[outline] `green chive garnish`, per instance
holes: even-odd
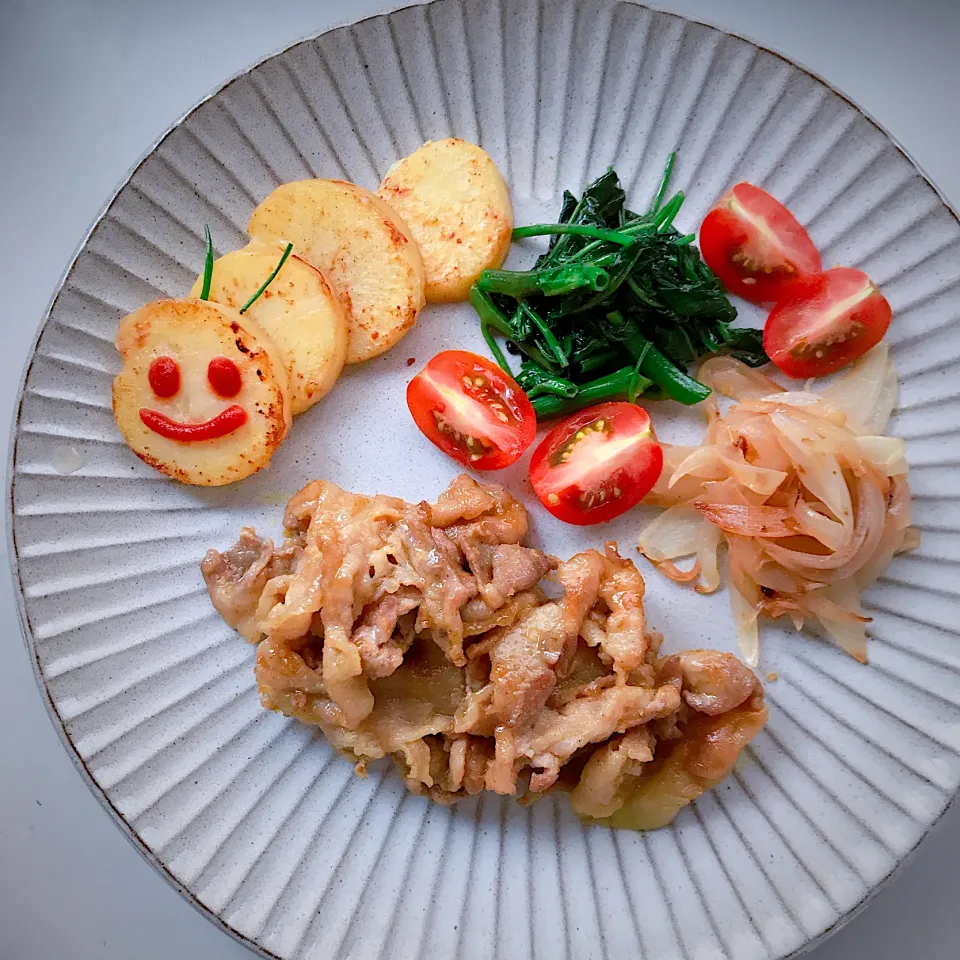
[[[204,228],[206,243],[205,262],[202,287],[200,295],[200,299],[208,301],[211,287],[214,262],[214,254],[211,234],[208,224]]]
[[[240,314],[243,314],[263,293],[278,274],[291,253],[293,248],[293,243],[288,243],[277,265],[265,281],[240,309]]]

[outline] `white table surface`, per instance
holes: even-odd
[[[164,129],[223,79],[280,47],[329,26],[387,8],[388,0],[0,0],[0,298],[4,304],[0,317],[0,418],[5,452],[10,414],[27,351],[56,283],[95,215],[120,179]],[[0,587],[0,960],[43,960],[199,958],[217,960],[250,956],[247,950],[202,918],[137,854],[87,788],[63,749],[41,702],[20,635],[8,576],[1,575]],[[741,33],[794,57],[831,81],[874,115],[907,148],[957,208],[960,203],[960,0],[661,0],[661,5]],[[960,804],[954,805],[901,873],[857,919],[811,955],[813,960],[955,960],[960,954]]]

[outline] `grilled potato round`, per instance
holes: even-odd
[[[269,286],[244,314],[262,327],[283,356],[290,384],[291,411],[295,415],[303,412],[329,392],[339,376],[345,362],[347,350],[347,323],[343,307],[320,272],[292,253]],[[283,247],[256,241],[241,250],[230,252],[215,261],[209,299],[239,310],[275,269],[283,253]],[[202,275],[193,286],[189,296],[198,297],[202,288]]]
[[[348,324],[348,364],[374,357],[394,346],[413,325],[424,304],[424,279],[421,255],[405,224],[383,200],[365,189],[343,181],[317,179],[287,183],[277,188],[253,211],[247,230],[254,239],[292,242],[298,256],[325,274],[345,310]]]
[[[507,255],[513,226],[513,213],[507,186],[489,155],[479,147],[459,139],[450,138],[427,143],[391,168],[379,188],[379,193],[406,222],[420,249],[426,276],[426,299],[430,302],[451,302],[467,299],[470,288],[483,269],[500,267]]]
[[[218,486],[245,478],[265,466],[287,433],[291,420],[287,375],[282,356],[260,326],[237,312],[207,300],[158,300],[139,309],[122,320],[115,340],[124,366],[113,382],[113,409],[117,424],[127,443],[142,460],[176,480],[195,485]]]

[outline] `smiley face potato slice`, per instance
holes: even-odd
[[[293,243],[295,253],[324,274],[345,309],[348,326],[347,364],[367,360],[391,348],[412,328],[425,302],[423,265],[419,251],[406,225],[391,207],[372,192],[345,181],[315,179],[283,184],[268,195],[252,213],[247,230],[252,239]]]
[[[115,340],[124,366],[113,382],[113,410],[121,434],[138,457],[165,474],[190,485],[217,486],[243,479],[264,467],[286,435],[292,420],[286,370],[282,356],[257,323],[226,307],[206,300],[158,300],[139,309],[122,320]]]
[[[412,154],[394,164],[379,187],[379,195],[393,207],[408,226],[419,247],[424,265],[426,282],[425,293],[428,302],[453,302],[467,299],[471,287],[483,269],[501,267],[510,246],[513,224],[513,213],[507,185],[490,156],[478,146],[455,137],[426,143]]]
[[[292,413],[297,416],[329,392],[339,376],[346,360],[348,331],[345,311],[322,274],[293,253],[265,290],[243,315],[263,328],[283,356],[289,380]],[[245,248],[225,254],[214,262],[209,299],[239,311],[275,269],[283,254],[283,245],[253,241]],[[203,280],[201,275],[191,290],[190,297],[200,296]]]

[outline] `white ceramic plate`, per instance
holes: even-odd
[[[557,958],[761,960],[794,954],[846,919],[887,878],[942,812],[960,782],[960,420],[960,224],[897,144],[849,102],[793,63],[724,32],[627,3],[562,0],[441,0],[342,28],[292,47],[227,84],[165,135],[112,199],[62,282],[27,369],[12,456],[11,538],[25,633],[53,717],[91,785],[145,855],[197,905],[246,943],[282,958]],[[298,420],[270,469],[232,489],[192,490],[153,473],[123,445],[110,413],[110,382],[119,365],[112,343],[120,316],[155,297],[183,295],[202,266],[204,222],[221,252],[244,244],[243,226],[254,204],[281,181],[313,176],[345,177],[373,187],[390,164],[425,140],[453,134],[483,143],[511,183],[519,222],[554,217],[561,196],[614,163],[635,207],[645,205],[670,149],[679,149],[674,185],[689,194],[678,223],[692,230],[725,187],[745,177],[773,191],[809,228],[825,259],[861,267],[881,284],[896,313],[889,339],[904,383],[893,429],[908,438],[915,517],[925,539],[919,551],[897,560],[867,598],[873,640],[869,668],[814,640],[765,627],[761,671],[780,674],[768,688],[772,719],[734,775],[663,830],[649,835],[585,828],[553,797],[527,809],[490,795],[446,810],[406,794],[392,772],[359,781],[316,732],[260,709],[252,676],[253,653],[214,615],[197,564],[208,545],[228,545],[245,522],[276,535],[284,498],[312,477],[325,477],[353,490],[432,498],[457,470],[418,434],[403,406],[408,357],[421,364],[443,347],[484,349],[470,308],[429,308],[409,337],[386,357],[348,372],[328,399]],[[649,619],[676,646],[734,646],[726,596],[701,597],[649,575]],[[604,530],[567,528],[535,510],[536,534],[562,556],[613,535],[630,551],[643,518],[635,512]],[[665,404],[654,413],[667,439],[699,429],[697,415]],[[504,480],[529,501],[523,463]],[[531,249],[514,248],[512,263],[529,263]]]

